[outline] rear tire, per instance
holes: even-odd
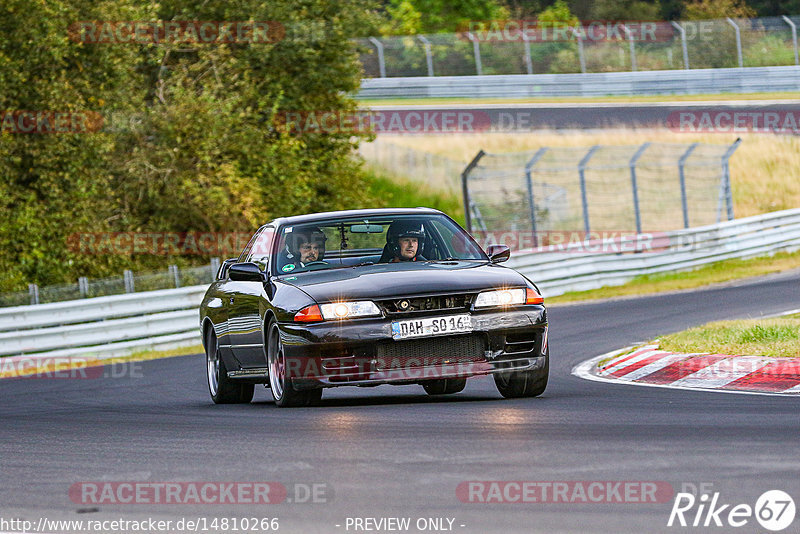
[[[511,398],[534,397],[541,395],[545,390],[548,382],[549,372],[549,346],[545,353],[545,363],[542,368],[528,371],[517,371],[496,373],[494,376],[496,386],[501,395],[506,398]]]
[[[206,335],[205,347],[207,360],[207,376],[210,396],[215,404],[247,403],[251,402],[254,394],[254,384],[241,383],[229,378],[227,369],[221,356],[215,332],[210,328]]]
[[[287,375],[284,351],[280,336],[280,331],[277,323],[271,321],[268,328],[267,345],[267,357],[269,372],[270,388],[277,407],[289,407],[310,406],[320,402],[322,394],[322,388],[301,391],[295,390],[290,379]]]
[[[460,392],[465,389],[467,378],[450,378],[446,379],[440,379],[427,381],[421,384],[428,395],[435,395],[454,394]]]

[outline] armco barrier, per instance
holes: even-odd
[[[581,96],[699,94],[779,92],[800,90],[800,66],[778,66],[774,67],[757,67],[600,73],[462,76],[377,78],[363,79],[358,99],[403,98],[432,98],[453,97],[476,98]]]
[[[76,355],[90,355],[101,359],[146,349],[200,344],[198,307],[207,286],[179,288],[48,304],[0,309],[0,355],[29,355],[33,357],[62,357]],[[656,252],[593,253],[579,252],[588,244],[575,242],[559,252],[546,250],[515,252],[507,264],[537,282],[547,298],[566,292],[621,284],[639,275],[687,269],[726,259],[751,257],[786,250],[800,249],[800,208],[667,233],[668,244]],[[624,238],[605,242],[606,247],[624,250]],[[605,243],[590,243],[591,246],[601,246]]]
[[[800,208],[729,221],[707,226],[665,233],[667,243],[663,250],[619,253],[615,252],[594,253],[581,250],[624,250],[625,239],[608,240],[604,242],[572,243],[564,251],[550,252],[545,248],[535,251],[517,251],[506,264],[521,272],[536,282],[547,298],[569,292],[623,284],[640,275],[689,269],[727,259],[753,257],[781,251],[800,250]]]
[[[200,344],[198,307],[208,286],[202,285],[183,288],[134,293],[28,306],[0,308],[0,356],[27,354],[39,357],[66,357],[76,355],[88,355],[101,359],[125,355],[133,352],[151,349],[164,349]]]

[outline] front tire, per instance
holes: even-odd
[[[254,393],[254,384],[239,383],[229,378],[227,369],[221,356],[216,335],[212,328],[207,332],[205,345],[207,364],[207,376],[210,395],[215,404],[251,403]]]
[[[427,381],[421,384],[428,395],[435,395],[454,394],[460,392],[465,389],[467,380],[466,378],[450,378]]]
[[[544,354],[545,362],[542,368],[526,371],[521,371],[501,372],[494,375],[495,383],[498,390],[503,397],[509,398],[535,397],[544,393],[548,382],[549,372],[549,346]]]
[[[267,356],[269,372],[270,388],[277,407],[290,407],[309,406],[321,401],[322,388],[302,391],[295,390],[288,375],[284,351],[280,336],[280,331],[277,323],[271,322],[268,329]]]

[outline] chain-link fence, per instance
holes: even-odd
[[[537,236],[560,231],[603,232],[624,232],[662,231],[704,225],[734,218],[728,161],[739,143],[738,139],[733,145],[646,143],[635,146],[596,146],[584,148],[541,148],[534,151],[505,154],[488,154],[480,151],[462,174],[468,230],[478,232],[531,232],[534,247],[540,245]]]
[[[28,291],[0,293],[0,307],[38,304],[50,302],[56,302],[103,296],[207,284],[213,281],[220,265],[219,258],[212,258],[210,265],[180,269],[173,264],[165,271],[161,271],[135,274],[131,271],[125,271],[121,276],[90,280],[84,277],[79,278],[76,284],[40,286],[30,283]]]
[[[462,33],[372,38],[358,40],[365,77],[448,76],[507,74],[524,74],[633,71],[799,65],[797,27],[800,23],[800,16],[669,22],[641,22],[587,23],[573,27],[524,29],[524,21],[500,26],[489,24],[487,28]]]

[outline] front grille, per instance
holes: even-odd
[[[383,309],[387,316],[393,316],[412,315],[416,312],[425,312],[436,310],[465,311],[470,308],[474,295],[470,294],[457,294],[455,295],[446,295],[423,297],[400,298],[378,301],[378,305]]]
[[[484,336],[476,334],[447,336],[397,341],[382,342],[378,344],[376,354],[377,366],[378,370],[474,362],[485,361],[486,340]]]

